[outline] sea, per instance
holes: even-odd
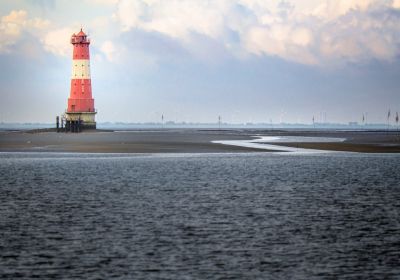
[[[400,155],[387,154],[328,153],[314,154],[270,153],[204,154],[107,154],[50,153],[31,152],[27,153],[0,153],[0,279],[287,279],[400,279]]]

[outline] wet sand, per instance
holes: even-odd
[[[233,133],[229,131],[217,132],[213,131],[183,130],[144,130],[122,131],[100,131],[102,130],[78,133],[59,133],[46,131],[6,132],[0,132],[0,151],[37,151],[101,153],[215,153],[261,151],[254,149],[227,146],[225,145],[210,143],[214,140],[233,139],[244,140],[252,138],[238,133]]]
[[[272,143],[270,144],[292,147],[299,148],[323,150],[334,151],[359,152],[366,153],[400,153],[400,132],[396,131],[374,131],[369,131],[295,131],[281,131],[273,136],[291,136],[314,137],[322,137],[343,138],[346,140],[342,142],[325,143],[327,142],[315,142],[311,143],[307,142],[293,143],[289,142],[283,143]]]
[[[269,152],[268,150],[264,150],[211,143],[211,141],[226,140],[252,140],[256,135],[271,136],[294,136],[347,138],[344,142],[334,143],[272,143],[270,144],[312,149],[376,153],[400,153],[400,133],[396,132],[376,131],[294,131],[249,129],[227,130],[183,129],[166,129],[163,130],[104,131],[100,130],[80,133],[57,133],[50,130],[20,131],[12,132],[0,131],[0,152],[7,152],[21,151],[70,152],[101,153],[216,153],[239,152]]]

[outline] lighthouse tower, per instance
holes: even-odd
[[[70,95],[68,99],[68,106],[66,112],[66,121],[67,126],[73,125],[80,123],[80,128],[90,128],[95,129],[96,127],[95,117],[96,111],[94,107],[94,100],[92,96],[90,69],[90,62],[89,47],[90,41],[82,30],[81,28],[80,32],[71,36],[71,43],[73,46],[73,52],[72,75],[71,80]]]

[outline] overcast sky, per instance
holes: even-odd
[[[298,1],[238,0],[52,0],[2,0],[0,7],[0,122],[51,122],[65,110],[69,91],[72,58],[72,46],[69,42],[71,35],[82,27],[91,39],[91,68],[93,92],[98,113],[97,121],[117,121],[136,122],[159,121],[163,113],[166,120],[193,122],[216,122],[219,114],[225,122],[296,122],[311,123],[313,114],[318,122],[323,115],[330,122],[362,121],[362,114],[368,112],[368,122],[386,122],[387,110],[400,111],[400,0],[306,0]]]

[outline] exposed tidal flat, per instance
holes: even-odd
[[[20,131],[0,131],[0,152],[21,151],[66,152],[107,153],[214,153],[262,151],[275,151],[280,149],[268,149],[266,145],[263,148],[262,144],[272,144],[282,146],[282,151],[289,150],[285,147],[304,149],[374,153],[400,153],[400,131],[353,131],[331,130],[311,131],[291,130],[234,129],[230,130],[184,129],[159,129],[157,130],[143,130],[109,131],[98,130],[80,133],[58,133],[46,130]],[[280,139],[271,141],[257,141],[258,145],[250,145],[246,142],[252,142],[263,137]]]
[[[210,141],[248,141],[266,133],[229,131],[157,131],[131,132],[102,132],[75,134],[37,133],[6,133],[0,137],[1,148],[0,159],[0,278],[9,279],[313,279],[396,279],[400,273],[400,172],[400,153],[352,153],[340,152],[318,153],[264,152],[258,149],[214,143]],[[347,133],[323,134],[327,144],[330,137],[345,139],[336,143],[368,142],[371,147],[393,147],[396,135],[360,133]],[[303,144],[316,143],[314,138],[323,136],[310,133],[298,135],[275,131],[275,139],[302,137]],[[115,153],[123,142],[149,144],[139,149],[134,145],[125,152]],[[101,153],[98,147],[105,147],[114,143],[114,148]],[[92,144],[98,148],[86,152]],[[292,146],[301,145],[293,141]]]

